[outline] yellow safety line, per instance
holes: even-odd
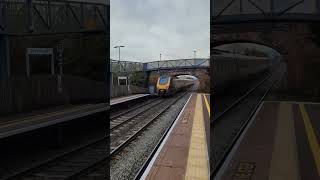
[[[299,104],[300,109],[303,119],[307,135],[309,142],[310,147],[313,154],[313,155],[317,169],[319,177],[320,175],[320,146],[318,142],[313,128],[308,115],[305,108],[303,104]]]
[[[297,152],[295,132],[294,127],[294,123],[292,120],[293,113],[292,110],[292,104],[284,102],[280,102],[279,109],[276,119],[277,119],[274,136],[275,135],[274,141],[271,162],[270,160],[269,176],[268,180],[280,180],[284,179],[293,180],[300,180],[299,176]]]
[[[210,106],[207,99],[206,95],[203,94],[203,96],[205,101],[206,107],[210,118]]]
[[[196,101],[195,112],[193,121],[191,139],[189,149],[187,164],[186,172],[185,176],[185,180],[207,180],[209,179],[208,160],[207,151],[206,138],[203,111],[202,99],[200,94],[198,94],[197,97]]]

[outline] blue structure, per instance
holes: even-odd
[[[184,59],[168,60],[156,61],[144,63],[140,62],[122,61],[112,60],[111,63],[111,72],[125,72],[129,73],[136,72],[146,72],[162,70],[186,69],[208,69],[210,68],[209,59],[199,58],[195,58],[197,59]]]
[[[153,71],[164,70],[191,69],[209,69],[210,67],[209,59],[197,58],[195,59],[184,59],[170,60],[156,61],[152,62],[144,63],[143,70],[146,71]]]

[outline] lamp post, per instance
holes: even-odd
[[[120,50],[122,47],[126,47],[122,45],[118,45],[120,46],[116,46],[113,48],[118,48],[119,49],[119,62],[118,60],[119,66],[119,74],[121,71],[121,66],[122,66],[120,61],[121,59],[120,60],[121,55],[120,57],[121,53],[120,55],[121,50]],[[128,77],[127,76],[127,78],[128,78]]]
[[[196,50],[192,51],[194,52],[194,61],[196,58]]]
[[[120,51],[121,47],[126,47],[121,45],[120,46],[116,46],[113,48],[118,48],[119,50],[119,63],[120,61]]]

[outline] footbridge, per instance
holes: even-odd
[[[40,106],[65,104],[70,103],[72,99],[90,99],[94,98],[95,94],[103,98],[109,93],[105,91],[105,76],[110,63],[106,58],[110,56],[106,50],[110,48],[108,43],[109,35],[110,0],[0,0],[0,95],[1,99],[0,106],[6,113],[18,109],[22,111]],[[96,86],[96,88],[88,88],[77,95],[72,89],[84,88]],[[94,68],[88,66],[96,66],[95,71],[91,71],[87,72],[87,69]],[[58,77],[63,74],[63,81],[58,81]]]
[[[191,75],[197,77],[200,81],[200,88],[204,91],[209,92],[209,75],[210,63],[208,58],[198,58],[194,59],[179,59],[171,60],[153,61],[144,63],[140,62],[122,61],[111,60],[112,83],[117,81],[113,77],[124,75],[124,76],[131,75],[139,73],[143,73],[144,84],[155,85],[157,78],[161,75],[165,74],[174,76],[183,75]],[[142,78],[141,76],[138,77]]]
[[[0,0],[0,7],[1,11],[0,16],[0,34],[40,34],[63,33],[88,32],[92,31],[105,30],[108,26],[108,19],[110,0]]]

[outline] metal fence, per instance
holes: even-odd
[[[117,60],[111,60],[111,72],[116,73],[127,73],[138,72],[142,72],[143,70],[143,63],[141,62],[122,61]]]
[[[148,89],[146,88],[130,85],[128,86],[110,86],[110,98],[118,97],[122,96],[126,96],[134,94],[148,93]]]
[[[7,81],[1,81],[0,92],[0,114],[4,114],[28,111],[52,106],[71,104],[93,103],[96,102],[106,101],[107,97],[106,91],[107,87],[105,83],[101,82],[78,77],[65,75],[62,79],[62,91],[63,92],[59,93],[57,87],[57,77],[48,75],[49,76],[37,76],[30,78],[19,77],[11,78]]]

